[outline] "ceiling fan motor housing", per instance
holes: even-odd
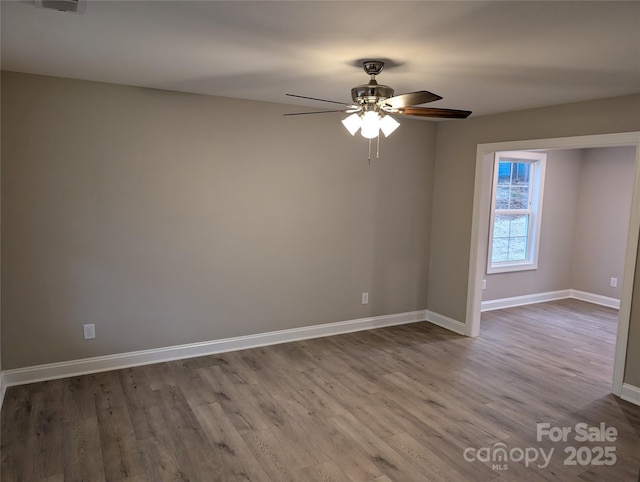
[[[374,104],[381,100],[389,98],[394,96],[394,90],[390,87],[385,85],[381,85],[372,79],[369,83],[357,86],[351,89],[352,100],[359,105]]]

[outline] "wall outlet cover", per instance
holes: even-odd
[[[85,324],[84,326],[83,324],[84,338],[85,340],[90,339],[94,339],[96,335],[95,334],[95,324]]]

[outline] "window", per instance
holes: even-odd
[[[487,274],[502,272],[537,269],[537,263],[546,154],[532,151],[495,152],[491,219]]]

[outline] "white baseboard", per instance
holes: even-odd
[[[459,321],[445,316],[431,311],[426,311],[426,320],[431,323],[454,332],[462,335],[466,335],[466,324]]]
[[[624,383],[622,387],[622,391],[619,397],[624,400],[634,404],[640,406],[640,388],[634,386],[629,384]]]
[[[531,304],[552,301],[561,299],[572,298],[616,309],[620,309],[620,300],[592,293],[571,289],[537,293],[513,297],[491,300],[482,301],[481,308],[482,312]]]
[[[600,295],[577,290],[571,289],[571,298],[579,299],[580,300],[589,302],[616,309],[620,309],[620,299],[613,298]]]
[[[386,315],[277,331],[217,340],[125,353],[47,364],[3,371],[3,387],[76,376],[180,359],[209,355],[314,338],[348,333],[427,320],[427,310]]]
[[[562,290],[538,293],[526,295],[505,298],[492,300],[482,301],[481,306],[481,311],[488,311],[519,306],[556,300],[563,299],[571,297],[571,290],[567,289],[568,290]]]

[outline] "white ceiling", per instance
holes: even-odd
[[[35,7],[31,0],[1,1],[1,67],[6,70],[283,103],[322,107],[326,105],[285,97],[289,93],[349,102],[351,87],[369,81],[357,61],[365,59],[387,59],[392,66],[378,76],[378,82],[392,86],[398,93],[427,89],[445,98],[428,106],[472,110],[477,115],[629,94],[640,93],[640,2],[586,1],[497,1],[332,2],[308,1],[106,1],[88,0],[85,14],[64,13]]]

